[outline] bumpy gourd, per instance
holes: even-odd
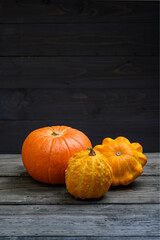
[[[90,148],[88,148],[88,149],[75,154],[69,161],[68,166],[65,172],[65,176],[66,186],[68,190],[68,192],[76,198],[86,199],[93,198],[99,198],[105,194],[108,190],[111,184],[112,180],[112,170],[110,166],[107,162],[105,157],[99,152]]]
[[[105,138],[102,143],[102,145],[98,145],[94,147],[94,150],[97,150],[101,152],[106,158],[108,162],[112,168],[113,174],[112,184],[113,186],[122,185],[127,185],[129,184],[135,179],[142,174],[143,170],[143,166],[146,164],[147,160],[146,156],[142,153],[144,151],[143,150],[142,146],[138,143],[130,143],[130,142],[127,138],[121,137],[119,137],[115,139],[116,140],[109,138]]]

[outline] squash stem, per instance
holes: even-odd
[[[90,150],[89,156],[95,156],[96,154],[94,150],[92,148],[88,147],[87,150]]]

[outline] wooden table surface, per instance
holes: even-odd
[[[159,223],[159,197],[158,193],[159,183],[159,153],[146,153],[148,159],[148,163],[144,168],[143,174],[130,185],[122,187],[111,187],[107,194],[99,200],[76,200],[69,194],[64,185],[48,185],[37,182],[29,176],[23,166],[20,154],[0,154],[0,240],[11,239],[18,240],[35,239],[40,240],[45,239],[50,240],[61,239],[74,240],[88,240],[105,239],[109,240],[148,239],[159,239],[160,228]]]

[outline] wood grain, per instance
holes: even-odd
[[[34,130],[43,127],[47,126],[62,125],[66,125],[78,129],[86,134],[90,139],[93,145],[101,144],[103,139],[108,136],[112,138],[115,138],[119,136],[124,136],[132,142],[137,142],[141,143],[143,147],[145,152],[154,152],[158,151],[159,147],[158,143],[159,139],[159,135],[157,130],[159,125],[158,120],[138,121],[133,121],[129,118],[121,121],[117,121],[117,116],[113,121],[101,121],[93,120],[88,122],[82,121],[66,121],[64,118],[57,121],[52,120],[48,121],[11,121],[7,120],[3,121],[0,121],[0,130],[1,134],[0,143],[0,153],[20,153],[23,142],[29,133]]]
[[[119,89],[130,88],[158,88],[158,57],[154,56],[144,57],[120,57],[114,56],[116,57],[42,57],[4,57],[0,57],[0,88],[50,88],[50,87],[58,89],[81,88],[87,89],[94,88],[115,88]]]
[[[22,162],[21,154],[0,154],[0,177],[27,177],[28,175],[28,174],[25,169]],[[147,157],[147,163],[143,170],[143,176],[158,176],[160,173],[160,166],[159,157],[159,153],[145,153],[145,154]]]
[[[110,237],[106,236],[105,237],[99,236],[94,237],[88,236],[89,237],[84,236],[82,237],[78,236],[74,237],[58,236],[54,237],[55,236],[50,237],[44,236],[29,236],[31,237],[25,236],[17,236],[15,237],[0,237],[0,240],[45,240],[43,239],[48,240],[98,240],[127,240],[128,238],[128,236],[122,237],[124,236],[112,237],[114,236]],[[138,237],[132,236],[134,237],[129,236],[129,240],[157,240],[157,237],[155,236],[148,236],[144,237],[142,236]]]
[[[0,23],[101,23],[116,22],[120,23],[131,22],[156,22],[156,18],[158,17],[158,1],[148,2],[141,1],[136,3],[132,1],[107,1],[103,0],[99,1],[77,0],[67,0],[69,1],[62,0],[42,1],[34,0],[34,2],[30,0],[25,1],[25,0],[18,1],[12,0],[1,0]]]
[[[131,236],[159,236],[159,226],[158,222],[159,216],[158,212],[160,207],[158,205],[124,205],[118,205],[99,205],[95,207],[94,205],[82,205],[55,206],[48,205],[44,206],[0,206],[0,210],[1,214],[0,219],[0,232],[1,236],[65,236],[92,236],[96,237],[97,236],[128,236],[128,238]]]
[[[78,56],[97,56],[108,55],[113,56],[130,55],[134,56],[135,55],[158,55],[158,24],[152,23],[134,23],[130,24],[126,23],[123,24],[115,23],[109,24],[46,24],[4,24],[0,25],[1,38],[0,39],[0,56]]]
[[[102,198],[98,200],[78,200],[72,197],[67,191],[65,185],[49,185],[38,182],[34,180],[30,177],[0,177],[0,205],[6,204],[31,205],[43,204],[41,205],[51,204],[55,205],[74,204],[87,205],[92,203],[95,204],[121,204],[133,204],[159,203],[159,176],[147,176],[143,175],[137,179],[131,184],[127,186],[111,187],[109,191]]]
[[[116,119],[118,115],[118,121],[123,121],[131,119],[138,122],[146,118],[150,121],[155,121],[158,117],[158,104],[157,100],[158,96],[158,89],[119,89],[94,89],[90,88],[91,89],[26,89],[0,89],[0,111],[1,113],[0,120],[49,120],[57,121],[60,119],[67,121],[78,121],[82,120],[87,122],[95,120],[96,121],[111,121]]]

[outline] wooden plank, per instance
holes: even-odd
[[[0,57],[0,88],[58,88],[62,89],[75,88],[83,88],[87,89],[94,88],[116,88],[120,89],[125,88],[158,88],[158,57],[154,56],[146,57],[120,57],[114,56],[116,57],[42,57],[44,58],[36,57],[19,57],[15,58],[11,57]]]
[[[28,175],[22,163],[22,161],[21,154],[0,154],[0,177],[8,177],[6,176],[15,177],[20,177],[18,176],[24,177],[28,176]],[[159,153],[144,153],[147,157],[147,164],[144,168],[143,176],[155,176],[160,174],[160,170]]]
[[[34,2],[30,0],[26,1],[22,0],[21,1],[9,0],[1,0],[0,23],[100,23],[117,22],[121,23],[130,22],[156,22],[156,19],[158,19],[158,1],[151,2],[147,2],[141,1],[142,2],[124,1],[107,1],[103,0],[99,1],[91,1],[85,0],[81,1],[77,0],[68,0],[67,2],[63,0],[55,1],[42,1],[34,0]]]
[[[28,172],[27,174],[26,170],[23,165],[22,161],[21,154],[0,154],[0,177],[8,177],[6,176],[13,177],[13,176],[17,177],[21,176],[22,177],[28,177]]]
[[[95,207],[94,205],[87,205],[82,207],[81,205],[55,206],[0,206],[0,210],[1,214],[0,219],[0,235],[3,236],[82,236],[109,236],[107,237],[115,236],[119,237],[123,236],[134,236],[138,237],[145,236],[159,236],[159,222],[158,224],[159,216],[158,212],[159,210],[159,205],[122,205],[99,205]]]
[[[117,23],[105,24],[33,24],[4,24],[0,25],[1,38],[0,49],[0,56],[72,56],[95,56],[108,55],[113,56],[120,55],[141,55],[158,55],[158,20],[157,24],[149,23],[134,23],[130,24],[126,23],[122,24]]]
[[[143,176],[144,175],[159,175],[160,173],[160,154],[158,153],[146,153],[147,159],[147,164],[144,168]]]
[[[145,119],[155,121],[158,117],[159,110],[158,103],[158,88],[156,89],[117,89],[67,89],[17,89],[0,89],[0,111],[1,113],[0,120],[48,120],[48,119],[56,121],[65,117],[65,120],[80,121],[80,120],[87,121],[97,120],[110,121],[114,120],[118,114],[118,120],[121,121],[128,119],[132,119],[132,121],[145,121]]]
[[[132,142],[139,142],[143,147],[145,152],[154,152],[159,151],[159,135],[158,130],[159,124],[158,120],[154,121],[153,120],[141,121],[133,121],[129,118],[122,121],[118,121],[116,115],[114,120],[113,118],[112,121],[102,121],[94,120],[86,122],[87,121],[66,121],[64,118],[57,121],[52,120],[48,121],[0,121],[0,130],[1,134],[0,143],[0,153],[20,153],[22,145],[24,140],[30,132],[36,129],[47,126],[62,125],[70,126],[74,128],[78,129],[86,134],[90,139],[93,145],[101,144],[103,139],[107,137],[115,138],[119,136],[123,136],[127,138]]]
[[[22,236],[18,237],[17,236],[15,237],[0,237],[0,240],[45,240],[43,239],[48,240],[98,240],[127,240],[128,238],[128,236],[124,237],[123,236],[119,237],[110,237],[104,236],[106,237],[98,236],[94,237],[88,236],[79,237],[79,236],[74,237],[58,236],[54,237],[40,236],[34,236],[26,237]],[[142,237],[144,236],[138,237],[132,236],[134,237],[129,236],[129,240],[157,240],[157,237],[155,236],[149,236]]]
[[[0,177],[0,205],[6,204],[19,205],[25,205],[23,204],[34,205],[40,204],[44,205],[48,204],[53,205],[75,204],[86,205],[93,203],[98,205],[103,204],[138,204],[148,204],[159,203],[159,176],[147,176],[143,175],[138,178],[131,184],[127,186],[111,187],[109,191],[99,200],[84,200],[76,199],[69,194],[65,186],[66,185],[49,185],[38,182],[34,180],[30,177]]]

